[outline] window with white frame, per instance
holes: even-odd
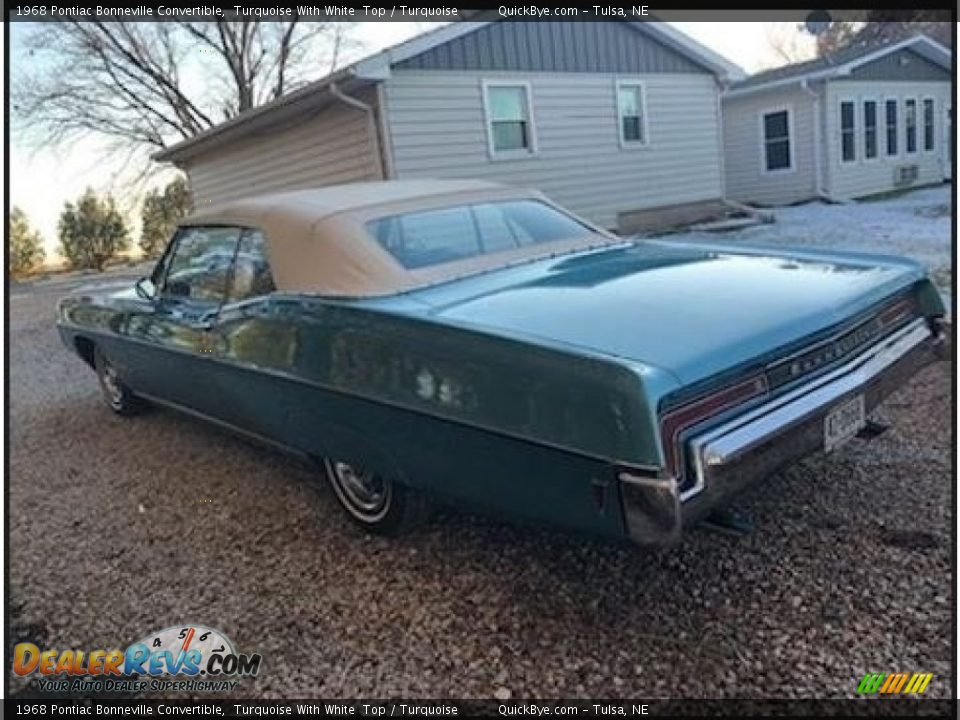
[[[647,144],[646,119],[646,112],[644,100],[644,90],[641,82],[621,81],[617,83],[617,101],[620,139],[621,145],[628,146],[641,146]]]
[[[530,88],[529,83],[489,82],[484,84],[484,98],[488,127],[489,148],[492,155],[502,155],[531,154],[536,151],[530,96]]]
[[[924,146],[924,151],[933,151],[935,148],[935,104],[933,98],[928,98],[923,100]]]
[[[915,99],[906,99],[904,103],[905,152],[914,154],[917,150],[917,104]]]
[[[864,100],[863,105],[864,147],[864,159],[872,159],[877,157],[878,153],[877,118],[877,102],[874,100]]]
[[[840,107],[841,160],[844,162],[852,162],[856,160],[856,137],[855,104],[851,101],[842,101]]]
[[[785,108],[762,113],[762,126],[764,153],[764,171],[769,172],[792,169],[792,160],[789,109]]]
[[[886,154],[889,156],[894,156],[898,154],[898,103],[896,99],[889,99],[885,101],[885,119],[886,141]]]

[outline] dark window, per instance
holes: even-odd
[[[886,154],[890,157],[898,154],[898,115],[897,100],[887,100],[885,104],[886,112]]]
[[[533,151],[530,127],[529,99],[526,85],[498,85],[487,87],[487,97],[492,147],[494,152],[502,152],[524,150]]]
[[[765,167],[767,171],[787,169],[791,168],[791,159],[789,129],[789,116],[787,110],[763,114],[763,121],[765,158]]]
[[[260,230],[248,229],[243,232],[237,252],[228,298],[229,302],[236,302],[251,298],[262,296],[273,292],[275,288],[266,253],[266,241]]]
[[[618,87],[618,110],[620,122],[621,139],[623,143],[633,143],[642,144],[646,142],[644,134],[644,121],[643,94],[641,86],[637,84],[623,84]]]
[[[917,115],[916,100],[911,99],[905,100],[905,114],[905,149],[907,153],[915,153],[917,149]]]
[[[234,227],[185,227],[179,235],[164,285],[165,295],[187,298],[195,301],[218,304],[224,299],[241,229]]]
[[[841,157],[844,162],[854,161],[856,158],[856,139],[855,116],[855,107],[854,102],[844,102],[840,103],[841,135]]]
[[[484,254],[585,236],[593,231],[570,216],[544,203],[533,200],[510,201],[472,204],[384,217],[368,222],[366,227],[371,236],[406,268],[413,269],[465,259]]]
[[[933,99],[925,99],[923,102],[924,124],[924,151],[933,151],[935,147],[935,107]]]
[[[864,124],[864,158],[876,158],[878,153],[877,126],[877,105],[876,101],[868,101],[863,102]]]
[[[948,124],[946,136],[949,146],[949,151],[947,155],[948,159],[953,157],[955,152],[954,147],[955,142],[954,127],[954,110],[951,106],[948,110],[946,121]]]

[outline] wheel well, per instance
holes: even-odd
[[[95,346],[93,341],[83,337],[76,337],[74,341],[75,348],[77,353],[91,368],[95,368],[95,361],[94,356]]]

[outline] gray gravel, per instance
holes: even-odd
[[[311,490],[312,468],[169,411],[156,410],[130,421],[114,417],[100,403],[94,375],[60,345],[52,324],[53,304],[63,289],[35,287],[10,302],[10,587],[14,629],[20,638],[59,648],[121,647],[152,630],[189,621],[221,628],[241,650],[264,654],[263,671],[238,694],[263,697],[683,697],[852,697],[864,672],[933,671],[927,697],[950,697],[952,643],[950,366],[932,366],[890,400],[877,416],[893,428],[870,443],[857,440],[828,458],[815,457],[748,492],[737,506],[757,523],[754,534],[734,538],[698,529],[677,548],[656,552],[446,511],[423,531],[393,542],[364,536],[342,517],[330,492]]]

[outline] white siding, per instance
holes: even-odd
[[[846,81],[829,83],[826,90],[825,141],[827,148],[827,189],[832,196],[839,198],[856,198],[897,189],[894,183],[895,167],[903,165],[918,165],[917,185],[935,183],[943,180],[946,172],[944,133],[945,108],[952,104],[950,82]],[[854,100],[856,109],[857,156],[855,162],[842,164],[840,149],[839,111],[840,101]],[[863,155],[863,104],[864,99],[876,99],[879,105],[878,117],[879,157],[867,161]],[[889,158],[885,151],[885,119],[884,100],[895,98],[899,101],[898,140],[898,155]],[[915,98],[917,102],[917,152],[912,154],[905,153],[905,128],[903,102],[905,98]],[[923,98],[935,98],[935,147],[932,153],[923,150]]]
[[[814,153],[815,121],[813,96],[797,84],[788,88],[723,99],[724,155],[727,197],[733,200],[762,205],[781,205],[807,200],[816,196],[816,166]],[[790,108],[792,129],[791,140],[794,167],[770,173],[764,172],[764,153],[762,127],[762,115],[767,111]]]
[[[269,130],[259,134],[245,137],[224,147],[186,161],[185,165],[195,204],[199,207],[203,204],[270,191],[290,190],[381,178],[380,162],[376,150],[375,138],[371,137],[367,113],[336,101],[312,117],[289,127]],[[362,100],[369,103],[375,101],[375,95],[369,92]]]
[[[583,73],[396,71],[385,84],[395,176],[400,177],[474,177],[540,189],[559,203],[605,227],[616,227],[618,213],[721,198],[722,190],[717,109],[718,95],[713,77],[708,74],[627,75]],[[481,87],[484,79],[515,79],[530,82],[538,152],[535,156],[508,160],[489,158]],[[617,79],[638,79],[644,82],[649,135],[648,147],[621,148],[619,139],[615,84]]]

